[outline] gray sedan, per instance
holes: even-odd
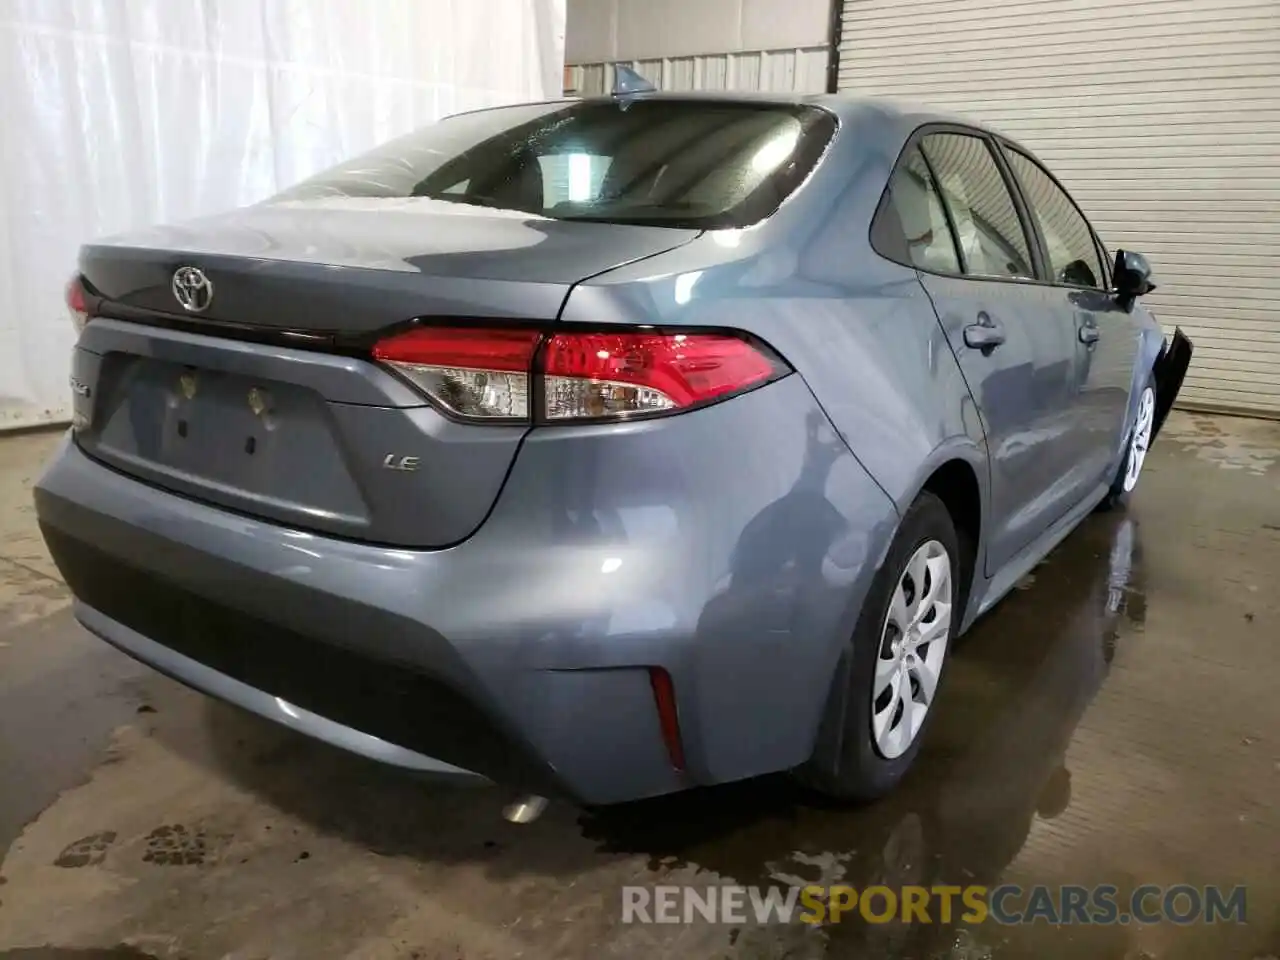
[[[955,639],[1094,509],[1126,498],[1182,381],[1192,348],[1179,332],[1168,340],[1139,301],[1154,286],[1147,261],[1130,251],[1110,254],[1066,191],[1030,151],[986,128],[915,108],[842,97],[775,99],[627,94],[499,108],[452,116],[244,210],[86,245],[66,299],[81,333],[73,361],[74,425],[37,486],[42,531],[89,631],[184,683],[354,752],[414,770],[480,778],[599,805],[788,769],[839,798],[871,798],[892,788],[917,755]]]

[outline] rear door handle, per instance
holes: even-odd
[[[1095,344],[1100,338],[1100,330],[1096,325],[1090,324],[1086,324],[1079,327],[1078,334],[1080,342],[1089,345]]]
[[[967,347],[987,352],[1004,343],[1006,338],[1005,331],[1002,325],[984,313],[979,315],[979,322],[964,327],[964,341]]]

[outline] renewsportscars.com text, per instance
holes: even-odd
[[[1088,887],[1075,885],[1022,887],[1017,885],[985,886],[872,886],[861,890],[850,886],[759,887],[729,886],[623,886],[621,902],[623,923],[794,923],[822,924],[856,920],[867,923],[1016,924],[1043,922],[1054,924],[1147,924],[1246,923],[1248,890],[1244,887],[1142,885],[1126,890],[1107,884]]]

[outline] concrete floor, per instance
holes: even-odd
[[[844,958],[1273,958],[1280,954],[1280,605],[1273,581],[1280,568],[1280,424],[1175,415],[1150,458],[1139,494],[1127,513],[1093,516],[957,649],[926,750],[901,791],[882,803],[850,810],[819,805],[777,778],[590,813],[556,805],[534,826],[509,826],[498,817],[506,792],[420,783],[301,739],[187,691],[123,658],[79,629],[34,527],[28,487],[55,438],[43,434],[0,442],[0,958],[420,958]],[[918,883],[1249,884],[1249,924],[1188,927],[1019,928],[842,924],[827,928],[622,925],[619,888],[624,884],[793,882],[794,878],[856,885]]]

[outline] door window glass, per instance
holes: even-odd
[[[912,148],[900,161],[890,181],[888,195],[877,215],[879,222],[873,226],[873,236],[889,238],[884,245],[898,249],[880,249],[883,254],[925,270],[943,273],[961,273],[961,268],[952,236],[936,185],[918,148]]]
[[[947,133],[929,135],[923,139],[923,150],[939,182],[940,192],[955,225],[966,274],[979,276],[1033,278],[1029,244],[1005,182],[985,141],[980,137]]]
[[[1051,276],[1056,283],[1103,289],[1105,285],[1105,274],[1090,227],[1084,217],[1068,196],[1038,164],[1020,152],[1006,149],[1006,154],[1045,242]]]

